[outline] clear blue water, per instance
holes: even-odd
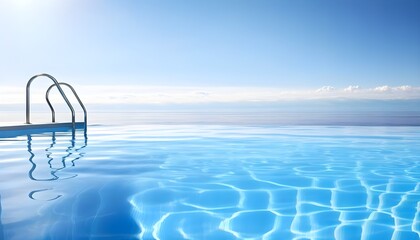
[[[83,131],[78,130],[73,137],[71,132],[49,132],[15,136],[11,134],[0,135],[0,239],[382,239],[417,240],[420,235],[420,127],[322,126],[283,126],[157,125],[99,126],[89,126],[86,140]]]

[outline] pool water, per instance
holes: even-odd
[[[420,127],[306,126],[233,126],[211,125],[100,125],[88,127],[87,138],[82,130],[41,133],[26,135],[0,137],[0,239],[383,239],[415,240],[420,238]]]

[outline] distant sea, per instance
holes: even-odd
[[[213,109],[208,111],[203,110],[199,111],[124,111],[126,110],[118,111],[88,110],[88,124],[124,124],[128,125],[137,124],[170,124],[193,125],[207,124],[212,125],[318,125],[345,126],[420,126],[420,111],[330,111],[313,112],[283,111],[258,111],[254,110],[246,111],[218,111]],[[0,119],[0,126],[4,123],[24,123],[25,119],[25,110],[15,111],[9,110],[1,112]],[[32,123],[45,123],[51,121],[51,114],[47,111],[34,111],[31,115],[31,119]],[[70,112],[57,112],[57,122],[69,122],[71,118]],[[83,113],[78,111],[76,117],[77,121],[83,121]]]

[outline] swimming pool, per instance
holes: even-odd
[[[420,239],[420,127],[324,126],[234,126],[212,125],[98,125],[89,127],[86,139],[83,131],[69,132],[49,132],[0,138],[0,215],[0,239],[231,239]]]

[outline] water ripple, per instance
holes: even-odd
[[[417,240],[420,236],[420,129],[415,127],[394,129],[367,127],[290,127],[150,126],[110,127],[99,126],[90,128],[89,145],[62,141],[61,137],[34,136],[26,142],[32,146],[26,150],[22,147],[23,141],[0,141],[1,178],[5,184],[0,185],[1,195],[2,232],[8,236],[21,237],[22,229],[36,229],[40,231],[28,231],[37,239],[65,239],[89,237],[113,237],[117,239],[367,239]]]

